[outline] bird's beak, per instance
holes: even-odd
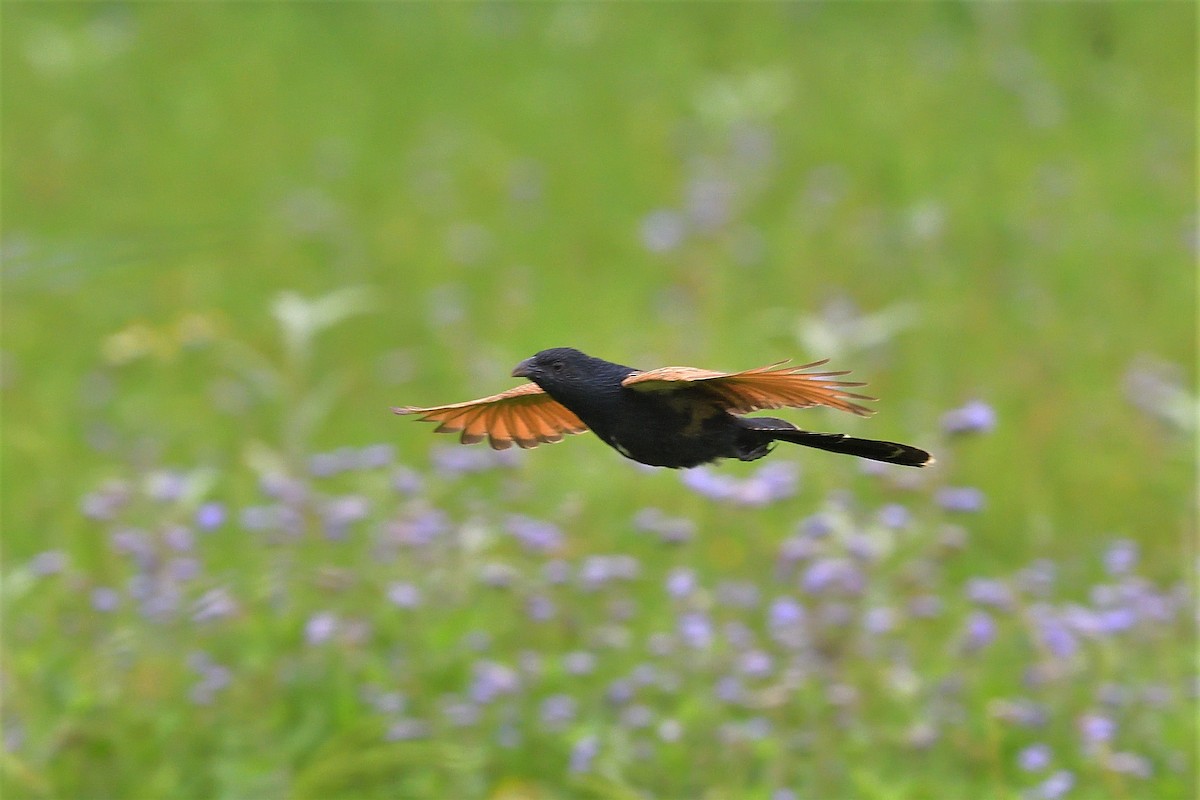
[[[516,365],[512,371],[511,375],[514,377],[523,377],[527,378],[531,377],[532,362],[533,358],[527,358]]]

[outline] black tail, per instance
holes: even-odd
[[[741,422],[748,428],[768,434],[771,439],[788,442],[836,453],[846,454],[883,462],[908,466],[923,467],[934,462],[934,458],[926,451],[909,445],[892,442],[854,438],[843,434],[810,432],[798,429],[785,421],[773,418],[761,417],[757,418],[742,418]]]

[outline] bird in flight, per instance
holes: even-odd
[[[590,430],[625,457],[651,466],[690,468],[726,457],[750,461],[766,456],[775,442],[782,441],[894,464],[922,467],[935,461],[928,452],[910,445],[803,430],[780,418],[743,416],[762,409],[825,406],[864,416],[874,412],[855,402],[875,399],[846,390],[863,384],[836,379],[846,371],[808,371],[827,363],[819,361],[797,367],[785,367],[786,361],[733,374],[688,367],[667,367],[644,371],[592,357],[572,348],[551,348],[518,363],[511,375],[532,381],[489,397],[442,406],[393,408],[398,415],[418,414],[422,420],[440,423],[435,432],[461,432],[460,441],[469,445],[487,439],[493,449],[531,448]]]

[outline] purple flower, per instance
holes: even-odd
[[[1032,796],[1041,800],[1055,800],[1062,797],[1074,786],[1075,778],[1072,772],[1065,770],[1061,770],[1054,773],[1035,788]]]
[[[142,615],[148,619],[156,621],[164,620],[173,616],[178,609],[181,601],[181,594],[178,588],[170,584],[156,586],[151,582],[147,582],[147,589],[141,598],[139,610]]]
[[[577,701],[571,696],[564,694],[555,694],[543,700],[539,708],[539,718],[544,728],[549,731],[559,731],[565,728],[574,720],[577,713]]]
[[[630,679],[632,683],[639,687],[652,685],[659,681],[660,674],[658,669],[655,665],[647,663],[641,663],[630,672]]]
[[[505,521],[505,529],[529,551],[540,553],[544,553],[561,548],[563,541],[562,531],[552,523],[521,515],[509,515]]]
[[[479,579],[483,584],[496,589],[504,589],[512,586],[520,577],[520,573],[514,566],[501,562],[487,562],[480,567],[479,574]]]
[[[1121,751],[1110,754],[1105,761],[1105,766],[1112,771],[1133,776],[1144,779],[1151,777],[1153,771],[1149,760],[1142,756],[1133,753]]]
[[[816,539],[825,537],[832,533],[836,528],[836,523],[832,516],[828,513],[821,512],[810,516],[802,520],[799,526],[799,533],[805,536]]]
[[[388,537],[402,545],[418,547],[428,545],[450,530],[450,523],[446,514],[439,509],[428,509],[414,513],[408,517],[392,521],[387,528]]]
[[[543,622],[552,619],[556,616],[557,609],[553,601],[543,595],[532,595],[527,600],[525,605],[528,616],[533,620],[539,622]]]
[[[716,696],[723,702],[730,704],[735,704],[744,699],[746,693],[744,686],[741,681],[737,676],[729,675],[721,677],[717,682],[714,688]]]
[[[768,623],[771,628],[781,628],[801,624],[804,620],[805,614],[804,607],[791,597],[781,596],[772,602],[768,610]]]
[[[305,625],[305,638],[310,645],[318,645],[329,641],[335,633],[339,625],[339,621],[336,615],[327,611],[322,611],[311,616]]]
[[[416,608],[422,604],[421,590],[415,585],[407,582],[393,582],[388,586],[386,594],[389,601],[398,607],[408,609]]]
[[[370,502],[366,497],[359,495],[343,495],[329,499],[323,506],[322,511],[326,535],[332,539],[339,539],[344,537],[349,527],[355,523],[367,518],[370,511]]]
[[[634,696],[635,688],[631,680],[622,678],[613,681],[609,684],[605,692],[605,699],[611,704],[615,706],[622,706],[629,702]]]
[[[1008,611],[1013,606],[1014,598],[1007,584],[1000,580],[983,578],[971,578],[966,585],[966,594],[971,601],[979,605]]]
[[[190,693],[192,701],[198,705],[209,705],[213,700],[216,693],[231,683],[232,673],[228,668],[213,662],[206,652],[199,651],[189,654],[187,660],[188,666],[195,672],[200,675],[200,681],[192,687]]]
[[[790,496],[795,493],[799,470],[793,462],[780,461],[761,467],[751,478],[741,481],[726,475],[719,475],[709,467],[699,467],[686,471],[682,478],[684,485],[696,493],[717,501],[728,501],[747,506],[761,506]]]
[[[1039,772],[1046,769],[1050,765],[1052,758],[1051,749],[1043,743],[1036,743],[1021,750],[1018,754],[1018,764],[1021,769],[1027,772]]]
[[[425,482],[422,476],[411,468],[400,466],[393,471],[391,481],[392,488],[400,494],[409,495],[416,495],[423,491]]]
[[[880,550],[880,545],[875,538],[865,534],[851,533],[845,537],[844,544],[847,554],[859,561],[866,562],[873,561],[878,557]]]
[[[227,588],[223,587],[216,587],[206,592],[192,604],[192,621],[201,622],[230,617],[237,613],[238,605]]]
[[[741,673],[749,677],[757,678],[766,676],[771,672],[773,665],[770,655],[761,650],[753,649],[742,653],[738,659],[738,668]]]
[[[97,490],[89,493],[82,498],[81,505],[81,511],[89,519],[105,521],[114,519],[119,511],[130,501],[131,491],[127,483],[123,481],[110,481]]]
[[[359,450],[355,455],[352,468],[363,469],[377,469],[389,466],[394,459],[394,448],[391,444],[383,443],[369,445]]]
[[[682,737],[683,731],[682,723],[675,719],[668,719],[661,721],[657,729],[657,733],[660,739],[666,742],[677,742]]]
[[[797,534],[784,539],[780,546],[779,559],[785,567],[793,565],[797,562],[811,558],[819,552],[821,547],[820,543],[813,539]]]
[[[898,616],[894,609],[886,606],[878,606],[868,609],[863,618],[863,623],[865,630],[872,634],[877,635],[892,631],[896,626]]]
[[[944,509],[951,512],[973,513],[982,510],[985,504],[984,494],[978,489],[973,487],[943,487],[937,491],[935,498],[937,503]]]
[[[634,527],[641,531],[657,534],[663,542],[674,544],[686,542],[692,539],[695,533],[696,526],[692,520],[680,517],[676,518],[668,517],[659,509],[651,507],[643,509],[636,514],[633,521]]]
[[[1019,572],[1016,579],[1021,590],[1036,597],[1043,597],[1048,596],[1053,588],[1057,570],[1056,564],[1048,559],[1039,559]]]
[[[735,193],[733,184],[725,180],[709,176],[696,176],[689,181],[686,188],[686,207],[688,217],[696,227],[705,230],[714,230],[726,224],[730,219],[732,212],[731,204]]]
[[[881,524],[888,528],[896,530],[905,528],[909,523],[911,519],[911,513],[907,507],[897,503],[890,503],[880,508],[877,514],[877,518]]]
[[[595,670],[596,658],[594,654],[586,651],[573,651],[564,655],[563,660],[564,668],[568,674],[575,675],[584,675],[589,674]]]
[[[591,770],[592,763],[599,751],[599,739],[593,735],[588,735],[577,741],[572,747],[569,759],[569,770],[573,773],[586,772]]]
[[[158,563],[158,558],[149,536],[145,531],[129,528],[123,528],[112,533],[110,539],[113,549],[120,553],[130,555],[142,570],[148,570]]]
[[[42,577],[63,572],[67,564],[67,556],[60,550],[48,550],[37,554],[30,560],[29,569],[34,576]]]
[[[918,618],[927,619],[936,617],[941,614],[943,605],[941,599],[935,595],[922,595],[912,599],[908,605],[908,613],[912,616]]]
[[[162,533],[163,542],[172,549],[179,552],[187,552],[191,551],[194,545],[194,537],[190,528],[182,525],[169,525]]]
[[[970,402],[959,408],[950,411],[943,415],[941,422],[942,429],[949,434],[986,433],[992,431],[996,424],[996,415],[991,406],[981,401],[976,400]]]
[[[222,525],[225,521],[227,516],[224,504],[215,501],[211,501],[203,504],[198,507],[195,514],[195,524],[201,531],[211,531]]]
[[[1109,718],[1099,714],[1089,713],[1079,717],[1078,724],[1080,734],[1086,744],[1096,744],[1110,741],[1115,733],[1117,725]]]
[[[790,497],[796,493],[799,476],[799,467],[793,462],[781,460],[767,463],[758,470],[752,478],[742,483],[737,496],[739,502],[746,505],[763,505]]]
[[[248,531],[264,531],[274,527],[278,518],[277,510],[274,506],[256,505],[243,508],[240,513],[240,521],[241,527]]]
[[[599,588],[608,582],[612,577],[609,558],[603,556],[595,555],[585,558],[579,568],[578,577],[581,584],[585,589],[594,590]]]
[[[1035,618],[1035,626],[1040,644],[1055,657],[1063,659],[1070,658],[1078,651],[1078,643],[1077,639],[1068,626],[1054,612],[1040,603],[1031,610]]]
[[[705,614],[698,612],[687,612],[680,616],[678,627],[680,637],[686,644],[695,649],[706,649],[711,646],[713,638],[713,630],[710,620]]]
[[[553,585],[563,584],[569,580],[571,575],[571,568],[569,563],[561,559],[553,559],[546,562],[542,567],[542,575],[546,582]]]
[[[318,453],[309,458],[308,468],[311,475],[318,478],[324,478],[334,476],[346,468],[339,453]]]
[[[812,594],[822,594],[835,590],[850,594],[859,594],[865,587],[865,578],[859,569],[846,558],[824,557],[812,562],[801,579],[801,584],[804,590]]]
[[[486,448],[467,448],[456,446],[437,446],[430,452],[435,471],[444,476],[453,478],[465,474],[515,466],[520,457],[515,450],[496,451]]]
[[[295,505],[301,504],[309,495],[308,489],[303,482],[281,473],[271,473],[262,476],[260,480],[260,491],[266,496],[286,504]]]
[[[1137,615],[1133,610],[1127,607],[1118,607],[1099,612],[1096,616],[1098,629],[1101,633],[1110,634],[1119,633],[1133,628],[1137,622]]]
[[[675,598],[682,598],[692,593],[696,587],[696,577],[693,570],[683,567],[676,567],[669,572],[666,581],[666,587],[669,594]]]
[[[1109,547],[1104,556],[1105,567],[1110,575],[1117,576],[1127,574],[1136,566],[1138,559],[1138,547],[1136,543],[1126,538],[1115,542]]]
[[[653,714],[647,706],[640,704],[633,704],[622,709],[619,715],[620,724],[624,727],[634,730],[645,728],[650,726],[653,721]]]
[[[174,581],[187,581],[196,579],[202,571],[201,563],[198,559],[190,557],[171,558],[165,565],[165,575]]]
[[[465,700],[456,695],[450,694],[441,698],[440,709],[442,715],[454,728],[465,728],[474,726],[479,720],[481,715],[479,706]]]
[[[1045,707],[1026,698],[1018,698],[1011,701],[998,701],[993,712],[998,719],[1024,727],[1040,727],[1046,724],[1049,715]]]
[[[115,589],[108,587],[96,587],[91,594],[91,602],[94,609],[101,612],[111,612],[116,610],[120,603],[120,595]]]
[[[684,471],[682,481],[686,487],[699,494],[713,500],[720,501],[730,500],[737,492],[737,482],[729,476],[719,475],[709,468],[703,466]]]
[[[767,621],[771,638],[776,642],[789,649],[795,650],[805,646],[807,635],[804,623],[806,614],[804,607],[790,597],[785,596],[776,599],[769,608],[767,614]]]
[[[610,557],[610,572],[614,579],[624,581],[631,581],[637,579],[641,570],[641,565],[639,560],[632,556],[624,554],[617,554]]]
[[[430,734],[430,728],[428,724],[421,720],[406,718],[395,721],[389,728],[386,737],[388,741],[407,741],[427,738]]]
[[[469,690],[470,697],[475,703],[486,704],[500,696],[514,693],[521,687],[518,673],[512,668],[497,662],[485,660],[477,663],[474,668],[472,680]]]
[[[366,685],[362,691],[362,700],[375,711],[382,714],[393,715],[401,713],[407,707],[407,698],[400,692],[386,692],[373,685]]]
[[[146,478],[144,488],[146,495],[152,500],[165,503],[174,502],[181,498],[187,487],[187,480],[183,474],[173,470],[159,470],[149,474]]]
[[[669,209],[658,209],[649,213],[643,220],[640,227],[640,236],[644,247],[652,253],[664,253],[672,251],[681,245],[686,234],[686,225],[682,215],[677,211]]]

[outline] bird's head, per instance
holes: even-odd
[[[621,379],[636,370],[591,356],[572,348],[562,347],[544,350],[516,365],[511,374],[515,377],[525,377],[536,384],[555,399],[579,413],[577,406],[593,404],[610,395],[621,392]]]
[[[543,381],[553,384],[565,384],[585,378],[588,374],[587,368],[591,358],[576,349],[563,347],[544,350],[520,362],[512,371],[512,377],[523,377],[541,385]]]

